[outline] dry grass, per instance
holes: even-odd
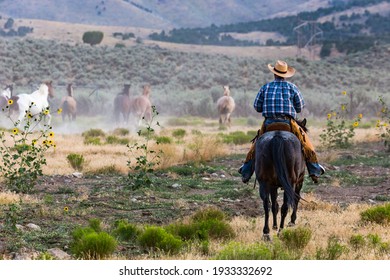
[[[349,241],[352,235],[359,235],[365,236],[372,234],[377,234],[385,242],[390,241],[390,228],[385,226],[371,224],[366,226],[360,222],[360,213],[370,207],[370,205],[360,204],[353,204],[343,210],[337,205],[316,200],[317,207],[313,209],[309,209],[304,207],[298,211],[297,226],[302,226],[310,228],[312,232],[312,237],[309,243],[305,249],[301,258],[314,259],[318,249],[327,247],[328,239],[332,237],[337,237],[342,245],[350,248]],[[262,242],[262,237],[263,217],[255,218],[257,219],[239,216],[232,219],[230,223],[236,234],[235,242],[248,245],[260,242]],[[363,251],[348,250],[342,255],[341,259],[385,260],[390,259],[390,255],[382,254],[372,249],[367,249]],[[162,255],[157,258],[161,259],[206,260],[210,257],[202,254],[196,250],[191,249],[190,252],[187,251],[179,255],[173,256]],[[213,241],[210,245],[210,255],[214,254],[225,247],[226,243],[222,241]],[[271,231],[272,239],[276,239],[276,231]],[[145,255],[144,258],[147,259],[151,257]]]

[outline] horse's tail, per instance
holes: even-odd
[[[285,193],[287,198],[287,204],[294,209],[295,207],[295,193],[293,187],[290,182],[289,177],[289,171],[286,164],[285,146],[285,142],[282,136],[278,135],[275,135],[272,140],[272,151],[274,166],[279,182]]]

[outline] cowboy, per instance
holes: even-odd
[[[325,170],[318,162],[316,154],[308,136],[296,122],[297,114],[301,112],[305,104],[304,100],[299,90],[296,85],[284,79],[292,77],[295,73],[295,69],[287,64],[285,61],[278,60],[274,66],[268,63],[268,68],[274,75],[274,81],[266,84],[261,87],[254,101],[254,107],[257,112],[262,113],[265,119],[261,128],[258,133],[258,137],[267,131],[267,128],[272,124],[288,124],[291,132],[295,134],[302,143],[303,151],[307,169],[311,178],[314,183],[318,183],[319,176],[323,174]],[[249,181],[254,171],[255,140],[254,140],[245,160],[244,164],[240,167],[239,172],[242,176],[242,180],[245,184]]]

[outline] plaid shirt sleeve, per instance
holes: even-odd
[[[293,105],[296,112],[299,113],[301,112],[305,104],[304,100],[301,93],[297,87],[293,84],[291,84],[292,88],[293,89],[295,93],[293,99]]]
[[[265,86],[261,87],[255,99],[254,103],[254,107],[256,111],[260,113],[263,112],[264,95],[264,87]]]

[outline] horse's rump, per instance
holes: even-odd
[[[292,206],[294,196],[293,189],[294,185],[302,183],[304,178],[304,160],[300,141],[293,133],[285,131],[272,131],[263,134],[256,142],[255,168],[256,176],[259,182],[263,183],[267,186],[275,186],[282,187],[287,194],[289,202]]]

